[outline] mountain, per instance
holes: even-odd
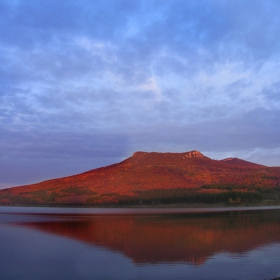
[[[280,167],[268,167],[238,159],[213,160],[205,156],[200,151],[190,151],[192,152],[178,153],[136,152],[130,157],[119,163],[91,170],[77,175],[45,181],[35,184],[11,188],[0,191],[0,203],[8,205],[13,204],[51,204],[70,205],[85,204],[94,205],[105,204],[166,203],[189,202],[218,202],[232,200],[233,202],[239,198],[245,201],[260,200],[263,193],[272,193],[280,188]]]
[[[264,167],[266,166],[254,163],[247,161],[237,158],[228,158],[221,160],[221,161],[227,164],[235,165],[235,166],[252,167]]]

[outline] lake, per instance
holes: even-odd
[[[0,279],[150,279],[246,279],[259,280],[270,279],[280,276],[280,207],[244,208],[197,208],[193,209],[177,208],[126,209],[100,208],[55,208],[33,207],[0,207]]]

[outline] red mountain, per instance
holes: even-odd
[[[247,161],[237,158],[228,158],[221,160],[221,161],[227,164],[235,165],[235,166],[252,167],[265,167],[265,166],[258,164]]]
[[[194,201],[215,202],[237,198],[237,193],[250,192],[254,197],[244,199],[261,199],[255,194],[264,188],[270,192],[280,187],[280,167],[268,167],[238,159],[213,160],[205,156],[198,151],[179,153],[135,152],[133,156],[119,163],[88,171],[84,173],[67,177],[45,181],[40,183],[7,189],[0,191],[0,204],[76,204],[131,203],[171,202],[185,202]],[[213,197],[215,192],[220,194],[217,199]],[[212,198],[208,200],[210,193]],[[221,197],[223,192],[223,200]]]

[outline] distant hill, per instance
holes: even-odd
[[[241,201],[253,201],[262,200],[263,194],[270,193],[277,196],[274,192],[280,188],[280,167],[268,167],[235,158],[234,159],[214,160],[207,157],[198,151],[181,153],[135,152],[132,156],[119,163],[104,167],[91,170],[77,175],[45,181],[35,184],[11,188],[0,191],[0,204],[5,205],[31,205],[35,204],[44,205],[84,205],[117,204],[121,205],[132,204],[140,204],[205,202],[206,203],[229,201],[233,203]]]
[[[254,163],[247,161],[237,158],[228,158],[221,160],[221,161],[227,164],[235,165],[235,166],[252,167],[264,167],[266,166]]]

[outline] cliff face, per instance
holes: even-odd
[[[160,190],[170,190],[172,195],[187,195],[184,191],[197,189],[201,192],[221,192],[229,189],[214,188],[213,185],[234,186],[245,186],[259,188],[276,188],[280,186],[280,168],[271,168],[238,159],[213,160],[205,156],[198,151],[190,151],[192,152],[179,153],[135,152],[133,156],[119,163],[85,172],[77,175],[46,181],[40,183],[8,189],[0,191],[0,204],[80,204],[87,203],[91,204],[108,203],[117,203],[124,198],[130,198],[139,196],[139,193],[149,191],[152,193],[144,194],[148,197],[153,195],[156,200]],[[211,186],[210,187],[201,189],[205,185]],[[180,192],[175,194],[175,190],[180,190]]]

